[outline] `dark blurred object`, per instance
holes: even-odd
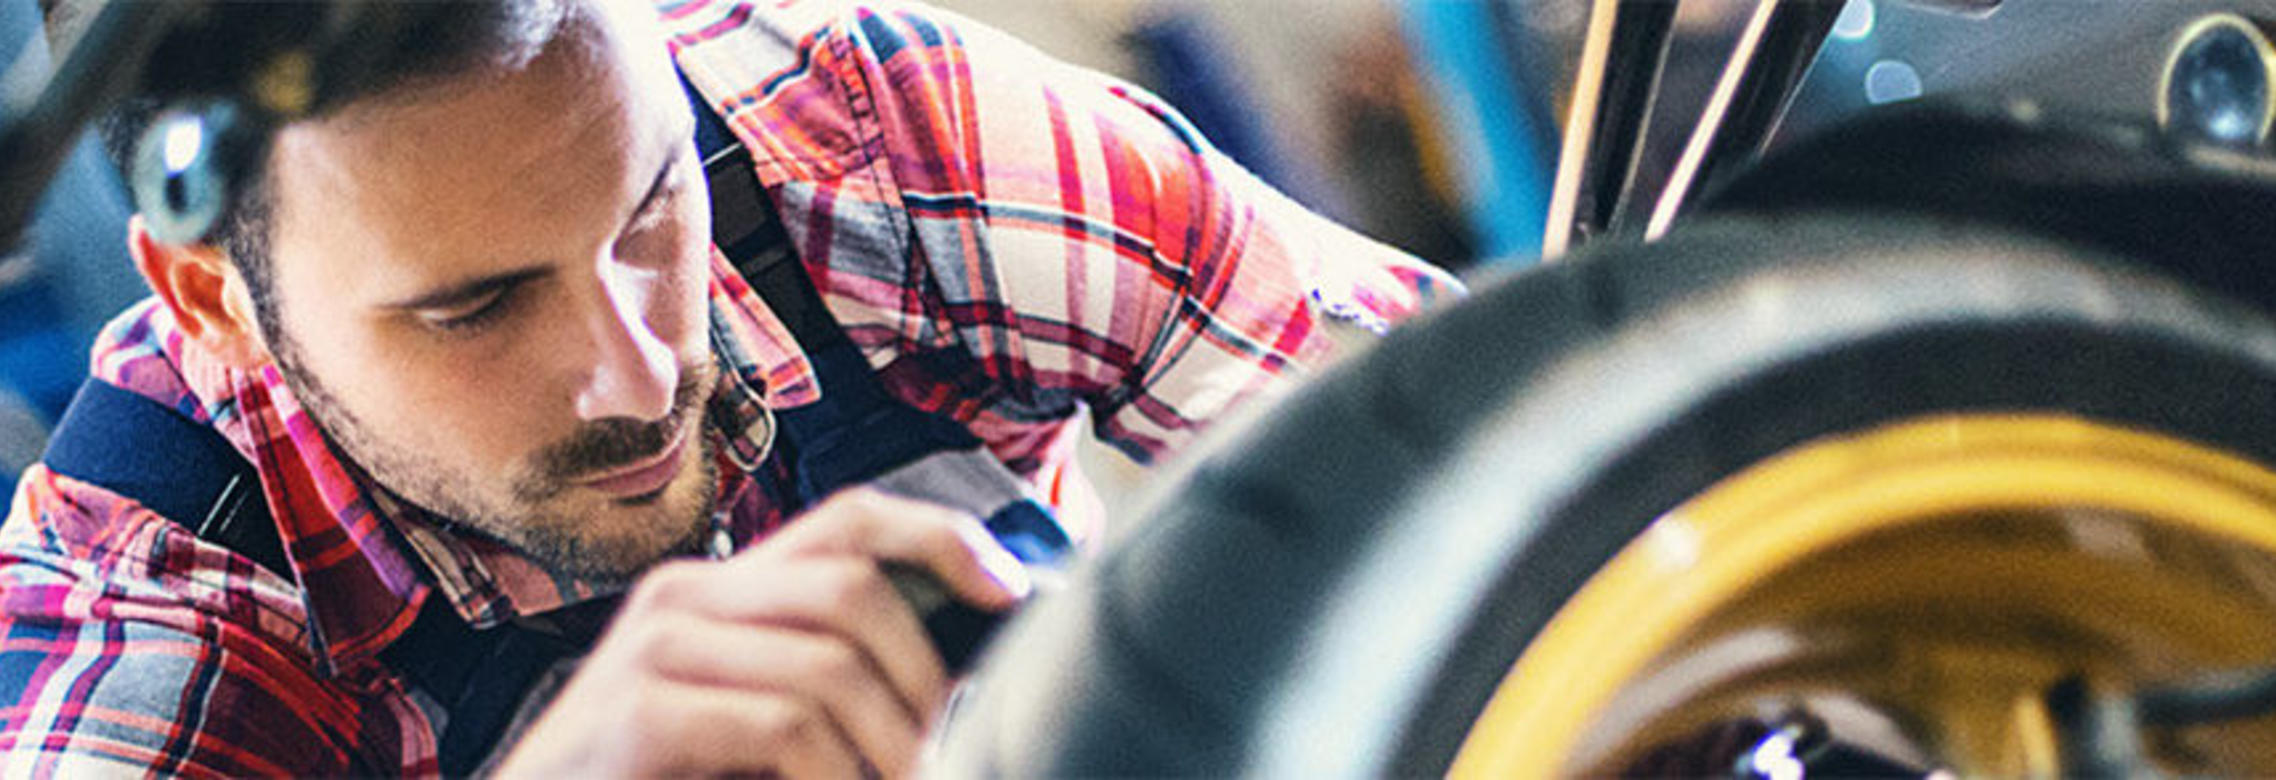
[[[126,167],[132,192],[150,234],[160,242],[176,245],[215,243],[240,188],[250,186],[260,172],[276,119],[233,100],[208,98],[165,109],[149,124]]]

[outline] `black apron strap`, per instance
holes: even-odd
[[[41,460],[52,472],[110,489],[193,531],[201,538],[224,546],[289,580],[292,575],[279,532],[269,513],[257,471],[218,432],[157,401],[91,377],[83,383],[55,429]]]
[[[796,476],[798,499],[810,503],[844,487],[863,482],[937,451],[978,448],[982,443],[960,424],[916,409],[889,396],[861,354],[823,304],[767,194],[759,187],[751,156],[698,91],[682,80],[697,117],[697,139],[711,196],[714,242],[794,337],[812,366],[823,396],[819,402],[776,414]]]
[[[442,595],[432,594],[409,630],[379,653],[384,665],[431,698],[446,714],[438,735],[438,770],[445,777],[472,775],[488,762],[518,715],[530,704],[530,694],[547,672],[563,661],[584,654],[621,601],[618,597],[589,601],[547,615],[545,629],[511,623],[478,630],[466,623]]]

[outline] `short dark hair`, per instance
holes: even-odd
[[[515,69],[535,58],[577,14],[568,0],[438,0],[434,1],[364,3],[339,45],[316,70],[316,97],[309,113],[293,121],[320,119],[371,99],[404,94],[472,73]],[[225,94],[240,88],[234,75],[248,71],[243,52],[263,48],[246,44],[288,35],[307,40],[313,26],[325,22],[325,5],[280,6],[268,0],[223,0],[201,25],[176,34],[152,53],[142,86],[98,124],[102,140],[114,163],[129,176],[141,141],[158,114],[174,101]],[[269,246],[274,204],[264,160],[263,170],[235,190],[212,239],[247,279],[261,326],[275,344],[273,269]]]

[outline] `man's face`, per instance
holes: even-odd
[[[692,143],[692,118],[645,6],[613,2],[575,12],[579,19],[523,70],[468,75],[360,104],[324,121],[291,125],[278,138],[271,167],[274,198],[270,347],[303,403],[351,459],[395,494],[523,549],[569,573],[618,580],[701,537],[716,487],[701,417],[717,376],[706,338],[708,200]]]

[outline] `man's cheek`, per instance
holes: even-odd
[[[677,256],[682,259],[674,267],[671,276],[673,294],[684,301],[692,301],[699,309],[708,298],[710,275],[710,246],[708,239],[695,231],[692,226],[684,226],[687,237]]]
[[[417,455],[459,470],[476,479],[496,478],[520,472],[530,453],[538,449],[545,431],[557,426],[530,408],[538,400],[535,393],[450,390],[439,393],[405,394],[387,403],[387,418],[393,421],[391,431],[379,432],[412,449]]]

